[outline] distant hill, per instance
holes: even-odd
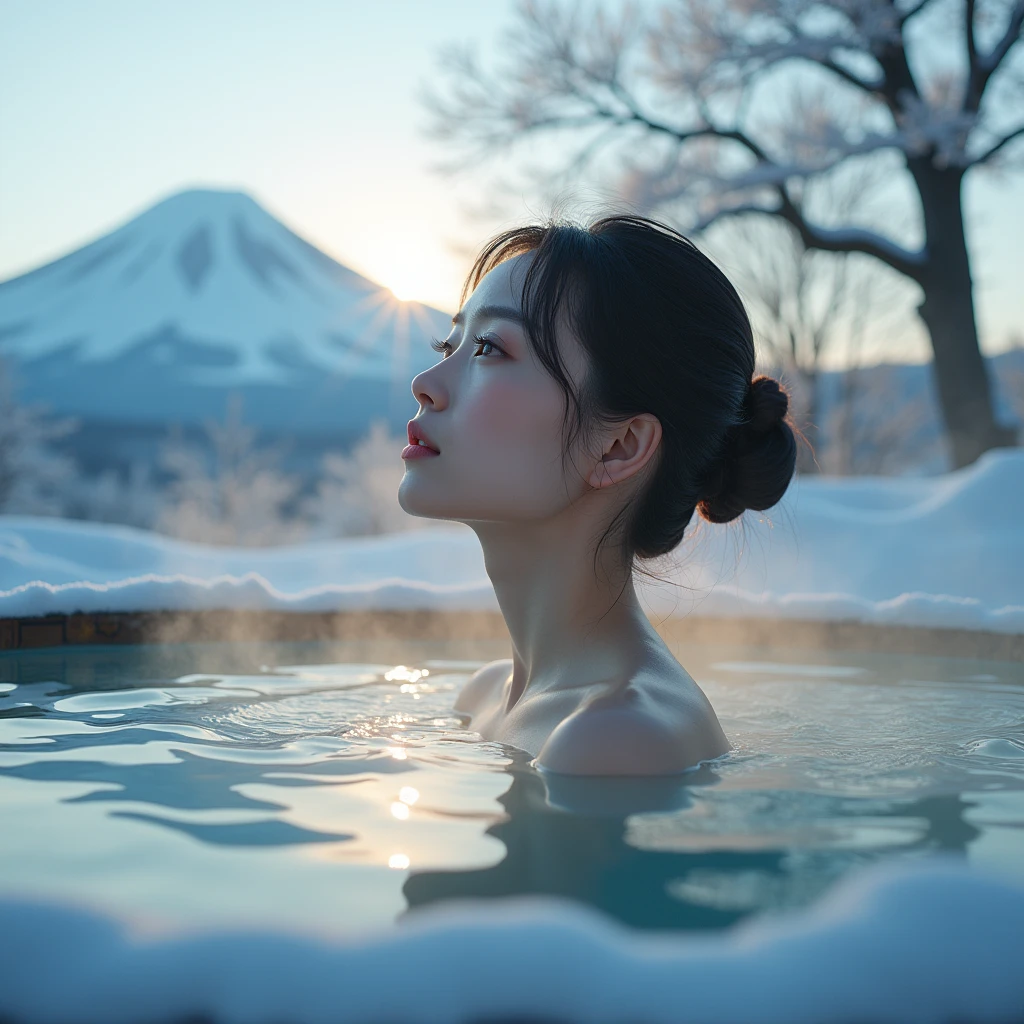
[[[16,368],[24,401],[43,401],[56,413],[81,417],[85,436],[107,433],[145,435],[172,422],[195,427],[209,417],[222,419],[228,394],[242,394],[246,420],[269,434],[349,436],[363,432],[370,417],[384,417],[400,430],[417,409],[409,387],[412,376],[437,360],[428,343],[430,335],[445,336],[450,328],[449,315],[415,302],[399,302],[390,291],[346,268],[291,231],[245,193],[199,190],[175,194],[107,235],[48,265],[0,284],[0,356]]]

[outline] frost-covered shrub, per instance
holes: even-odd
[[[78,478],[74,487],[69,487],[65,499],[65,515],[74,518],[132,526],[145,529],[152,529],[161,513],[165,498],[162,486],[156,477],[152,466],[135,461],[125,475],[114,468],[109,468],[94,476]]]
[[[51,418],[43,406],[22,405],[17,401],[15,383],[4,363],[0,360],[0,512],[12,514],[63,515],[68,490],[73,486],[77,473],[74,461],[54,448],[53,442],[78,429],[75,420]]]
[[[282,453],[280,448],[257,448],[255,429],[244,424],[240,399],[231,399],[224,423],[207,422],[205,443],[190,442],[175,430],[161,452],[161,468],[173,478],[165,490],[164,502],[156,521],[156,529],[175,537],[214,544],[260,546],[280,544],[302,540],[308,531],[296,511],[301,482],[297,476],[286,474],[280,468]]]
[[[310,522],[313,537],[324,538],[349,535],[389,533],[432,525],[431,521],[408,515],[398,503],[397,493],[405,468],[399,456],[406,439],[390,434],[385,421],[373,421],[368,433],[347,455],[339,452],[328,453],[323,459],[322,474],[315,494],[304,503],[305,518]]]

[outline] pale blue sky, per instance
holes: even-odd
[[[174,4],[123,0],[0,0],[0,281],[82,245],[178,189],[199,186],[242,188],[322,249],[401,294],[453,310],[467,259],[460,247],[473,246],[491,228],[469,220],[462,205],[472,181],[444,179],[429,170],[440,150],[423,135],[418,89],[435,72],[437,52],[447,42],[470,39],[492,45],[511,18],[508,0],[278,0],[175,0]],[[1022,325],[1020,240],[1024,235],[1024,200],[1020,180],[975,184],[968,193],[981,325],[986,348],[998,351]],[[910,338],[899,355],[925,356],[919,341]]]
[[[508,21],[508,4],[495,0],[375,0],[359,3],[322,0],[175,0],[174,4],[118,0],[3,0],[0,47],[0,280],[61,254],[183,187],[206,185],[244,188],[295,229],[338,258],[385,284],[450,307],[454,302],[465,259],[451,255],[447,242],[465,238],[456,186],[429,172],[439,153],[424,137],[417,91],[434,70],[441,45],[465,35],[491,41]]]

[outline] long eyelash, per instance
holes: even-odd
[[[452,347],[450,343],[446,340],[441,340],[432,337],[430,344],[432,349],[441,353],[446,353],[450,351]],[[490,344],[495,350],[504,354],[504,351],[492,339],[484,337],[478,336],[474,338],[474,342],[479,345],[484,344]]]
[[[478,336],[473,339],[477,345],[488,344],[492,346],[492,348],[504,355],[504,350],[490,338]]]

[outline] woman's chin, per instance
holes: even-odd
[[[407,476],[403,481],[398,493],[398,504],[407,514],[415,517],[429,519],[442,519],[451,518],[451,510],[443,507],[436,507],[422,496],[411,493],[415,489],[406,486]]]

